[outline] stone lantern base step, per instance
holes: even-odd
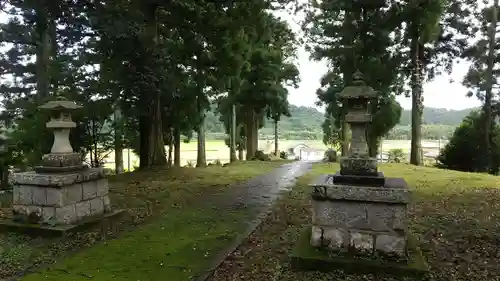
[[[370,176],[348,175],[344,175],[339,172],[337,172],[333,177],[333,183],[336,184],[350,185],[371,186],[384,186],[385,184],[385,178],[383,173],[378,171],[377,176]]]
[[[31,224],[15,222],[10,219],[0,219],[0,232],[11,232],[38,237],[57,237],[66,235],[72,233],[83,231],[99,225],[105,229],[113,228],[115,223],[120,219],[120,217],[126,213],[124,210],[116,210],[106,213],[101,216],[89,217],[73,224],[51,226],[47,224]]]
[[[337,270],[342,270],[353,273],[388,273],[397,276],[410,276],[420,278],[424,278],[429,269],[427,264],[418,246],[415,238],[409,234],[407,236],[408,241],[407,245],[408,253],[408,260],[395,260],[382,257],[354,255],[346,252],[332,252],[325,249],[319,249],[314,247],[310,244],[311,236],[311,227],[307,227],[302,232],[292,252],[290,259],[292,269],[297,270],[330,272]]]

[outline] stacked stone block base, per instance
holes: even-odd
[[[67,225],[76,223],[86,218],[102,215],[111,211],[110,205],[108,180],[104,178],[102,169],[96,168],[94,169],[86,169],[75,173],[53,174],[42,174],[33,172],[21,173],[15,174],[14,180],[16,184],[13,190],[13,213],[20,215],[24,215],[27,217],[38,217],[41,223],[49,221],[53,224],[60,225]]]
[[[350,251],[370,255],[379,253],[404,259],[406,257],[407,205],[410,199],[410,194],[405,182],[400,179],[386,178],[386,185],[382,187],[353,186],[333,184],[331,177],[324,176],[313,185],[311,245],[332,251],[345,252]]]

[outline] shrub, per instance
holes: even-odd
[[[281,151],[280,154],[280,158],[283,159],[287,159],[288,157],[288,155],[286,151]]]
[[[326,162],[337,162],[337,153],[334,149],[330,148],[325,151],[323,160]]]
[[[222,166],[222,164],[220,160],[218,159],[215,160],[215,162],[214,160],[212,164],[218,166]]]
[[[475,172],[484,171],[485,159],[485,152],[482,144],[484,135],[484,131],[482,125],[482,116],[478,111],[473,111],[464,119],[459,127],[457,127],[447,145],[442,149],[438,158],[438,167],[460,171]],[[490,130],[492,139],[491,148],[492,163],[490,172],[497,173],[499,169],[500,155],[500,127],[492,121],[492,126]]]
[[[405,159],[405,155],[403,149],[397,148],[389,150],[388,155],[388,162],[393,163],[400,163],[404,161]]]
[[[253,156],[252,160],[269,161],[270,161],[270,158],[268,154],[266,154],[261,150],[257,150],[255,153],[254,158]]]
[[[191,168],[195,167],[195,165],[193,161],[187,161],[186,164],[185,168],[186,167]]]

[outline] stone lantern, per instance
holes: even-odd
[[[52,130],[54,135],[53,145],[49,154],[45,154],[42,158],[42,166],[35,167],[37,172],[65,172],[83,169],[82,159],[80,154],[74,152],[69,140],[70,130],[76,127],[76,123],[72,121],[71,112],[82,107],[73,101],[70,101],[63,97],[58,97],[57,100],[50,101],[38,107],[51,112],[51,117],[50,121],[46,123],[46,127]]]
[[[425,272],[427,268],[417,247],[408,231],[407,220],[407,206],[412,196],[403,178],[387,178],[377,170],[377,159],[369,156],[366,138],[366,128],[371,121],[370,102],[377,97],[377,92],[363,82],[363,75],[358,71],[353,76],[353,82],[340,93],[347,111],[345,119],[352,129],[352,139],[348,156],[341,158],[341,170],[333,175],[322,175],[311,184],[312,226],[305,229],[292,255],[291,262],[293,268],[318,270],[353,269],[357,272],[363,270],[369,272],[399,270],[406,272]]]
[[[122,213],[122,210],[111,210],[108,182],[101,167],[95,168],[89,168],[83,164],[81,155],[74,152],[69,139],[70,129],[77,127],[71,118],[71,112],[82,107],[73,102],[61,97],[40,106],[40,108],[52,112],[50,120],[45,126],[54,132],[54,140],[50,153],[43,155],[41,166],[35,167],[35,171],[17,173],[13,174],[13,204],[12,209],[13,217],[11,221],[1,221],[0,225],[6,225],[11,230],[18,230],[24,232],[31,230],[42,233],[45,229],[52,236],[54,232],[62,234],[68,231],[79,229],[79,226],[90,224]]]

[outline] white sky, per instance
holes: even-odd
[[[453,72],[449,75],[442,75],[438,76],[432,81],[426,83],[423,88],[424,106],[428,107],[452,109],[458,110],[463,109],[480,106],[480,101],[475,97],[466,97],[468,89],[461,84],[462,79],[466,73],[469,67],[469,63],[462,61],[454,65]],[[301,81],[298,89],[290,88],[289,103],[297,105],[316,107],[322,112],[324,108],[319,108],[315,105],[317,98],[315,93],[320,84],[320,80],[327,70],[327,66],[325,62],[316,62],[309,59],[309,54],[304,48],[300,48],[298,55],[298,62],[300,73]],[[292,29],[296,32],[301,33],[300,28],[296,21],[300,20],[299,16],[292,16],[283,12],[277,12],[276,14],[289,22]],[[411,110],[411,98],[407,98],[401,95],[396,98],[403,108]]]

